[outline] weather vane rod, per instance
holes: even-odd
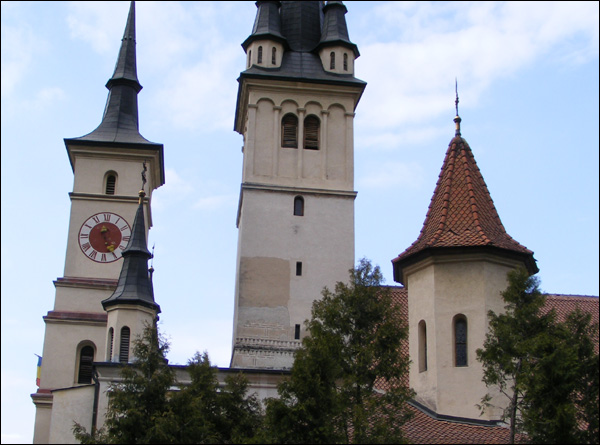
[[[461,119],[458,112],[458,105],[459,101],[457,83],[457,78],[455,78],[455,89],[456,97],[455,102],[456,112],[456,116],[454,119],[454,121],[456,125],[455,136],[460,136],[461,134],[460,129],[460,125]]]

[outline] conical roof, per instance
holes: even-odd
[[[154,296],[152,283],[148,267],[148,261],[152,256],[147,248],[143,207],[144,205],[143,198],[144,194],[141,191],[141,197],[134,221],[132,229],[131,237],[127,246],[122,252],[123,264],[116,289],[112,295],[107,299],[101,302],[105,311],[108,307],[119,304],[134,305],[140,305],[145,306],[160,312],[160,307],[154,300]]]
[[[403,282],[402,269],[406,266],[436,252],[453,253],[485,249],[497,253],[521,258],[531,274],[538,271],[533,256],[533,252],[513,239],[506,231],[501,221],[486,184],[468,144],[458,133],[450,142],[424,224],[417,240],[407,249],[392,261],[394,268],[394,279],[399,282]]]
[[[345,15],[347,10],[342,1],[328,1],[323,9],[324,15],[324,19],[320,41],[317,49],[325,46],[340,45],[345,46],[353,51],[356,59],[360,56],[357,45],[350,41]]]
[[[161,145],[150,142],[139,133],[138,110],[138,103],[137,96],[142,87],[138,80],[137,75],[135,31],[135,2],[132,1],[122,41],[113,76],[109,80],[106,85],[109,90],[107,101],[101,123],[95,130],[88,134],[79,138],[67,139],[66,142],[77,141],[109,143],[144,144]]]

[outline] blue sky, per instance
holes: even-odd
[[[367,257],[381,267],[388,284],[393,284],[391,260],[417,240],[449,141],[454,134],[454,82],[458,78],[463,137],[469,142],[508,234],[535,252],[544,292],[598,296],[598,197],[599,143],[598,2],[346,2],[350,38],[362,53],[356,64],[356,76],[368,83],[355,117],[356,259]],[[197,351],[207,351],[215,364],[228,367],[231,347],[237,231],[235,224],[241,175],[242,137],[232,130],[238,78],[246,59],[240,44],[251,32],[256,10],[255,2],[171,2],[137,2],[138,77],[144,87],[139,96],[141,135],[165,146],[166,184],[153,194],[153,224],[148,243],[155,246],[155,296],[162,309],[161,329],[172,342],[170,363],[184,363]],[[55,279],[63,274],[73,176],[62,138],[84,136],[99,125],[107,95],[104,85],[113,72],[129,6],[128,2],[2,2],[1,209],[2,443],[31,443],[35,409],[28,394],[35,392],[36,354],[41,354],[44,334],[43,316],[53,307]]]

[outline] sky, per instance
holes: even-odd
[[[543,292],[598,296],[599,108],[599,2],[347,2],[346,17],[351,40],[359,46],[355,77],[368,82],[355,116],[355,259],[366,258],[380,266],[387,284],[393,285],[391,260],[406,249],[419,235],[454,127],[455,83],[457,79],[462,135],[470,145],[507,233],[534,252]],[[242,137],[233,128],[239,73],[245,69],[245,55],[241,45],[251,32],[256,12],[255,2],[136,2],[138,79],[144,88],[139,95],[140,132],[147,140],[164,144],[166,184],[153,192],[153,224],[148,243],[156,248],[153,262],[155,298],[162,308],[160,329],[171,343],[170,363],[183,364],[197,351],[207,351],[214,365],[230,365],[237,240],[236,217],[241,179]],[[112,77],[130,2],[1,2],[1,291],[2,443],[31,443],[35,411],[29,395],[35,391],[37,355],[42,353],[45,326],[42,317],[53,308],[55,279],[63,276],[73,177],[63,139],[84,136],[99,125],[108,93],[104,85]]]

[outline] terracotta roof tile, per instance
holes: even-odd
[[[497,212],[487,187],[470,148],[466,140],[457,135],[450,142],[423,227],[417,240],[392,262],[399,263],[427,249],[466,247],[493,247],[531,257],[531,264],[534,264],[533,252],[513,239],[506,231]]]

